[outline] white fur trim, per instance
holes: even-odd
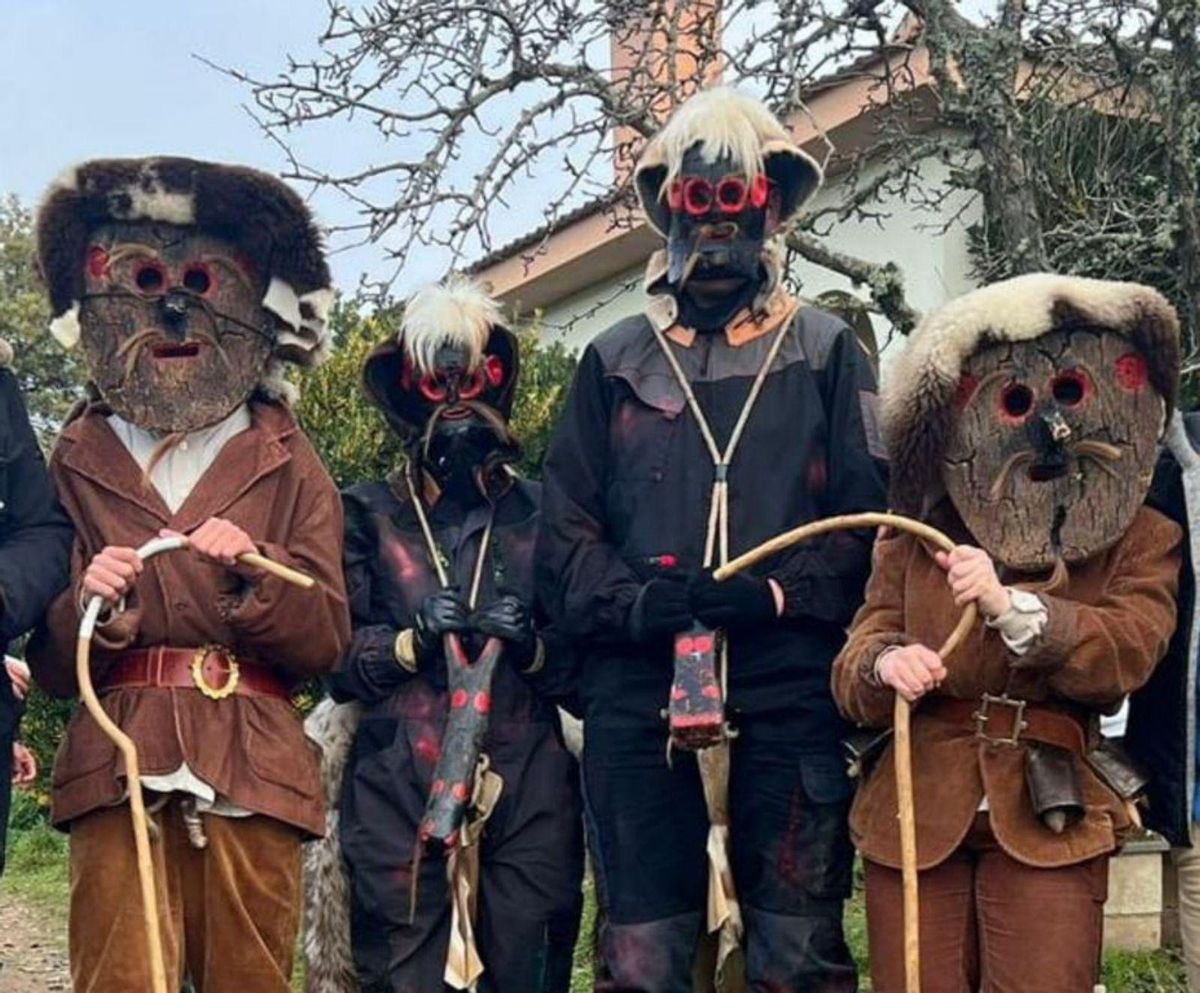
[[[331,288],[321,288],[299,296],[291,285],[278,277],[272,277],[261,304],[285,324],[278,333],[276,350],[304,366],[311,367],[319,365],[327,359],[331,350],[328,317],[337,296]]]
[[[1046,273],[1037,273],[1020,276],[977,289],[949,303],[923,320],[910,336],[903,351],[888,367],[882,394],[884,425],[895,426],[912,417],[922,395],[955,389],[965,361],[987,341],[1021,342],[1036,338],[1054,328],[1054,308],[1063,303],[1095,325],[1120,331],[1141,325],[1148,310],[1170,310],[1170,306],[1158,292],[1142,284],[1107,281]]]
[[[52,320],[49,325],[50,334],[65,348],[71,349],[78,343],[81,333],[79,317],[80,306],[78,301],[74,301],[69,309]]]
[[[70,192],[78,190],[78,166],[73,166],[66,169],[55,178],[51,183],[47,192],[47,196],[51,193],[61,190]]]
[[[409,357],[418,370],[426,372],[434,368],[437,349],[446,343],[461,346],[469,352],[471,369],[479,365],[492,328],[502,323],[502,315],[498,304],[481,286],[464,276],[454,275],[441,284],[433,284],[420,288],[407,299],[399,336]]]
[[[119,191],[129,197],[129,203],[127,207],[121,203],[116,195],[110,195],[110,211],[114,217],[130,220],[147,220],[184,226],[193,224],[195,217],[195,201],[192,193],[168,192],[158,175],[156,166],[153,162],[143,165],[138,180]]]

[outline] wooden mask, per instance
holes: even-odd
[[[1025,342],[989,344],[972,355],[964,365],[941,472],[951,500],[978,543],[1002,564],[1022,572],[1051,568],[1058,558],[1070,563],[1085,559],[1115,543],[1128,527],[1148,491],[1163,425],[1164,401],[1149,380],[1146,357],[1118,333],[1086,327],[1057,330]]]

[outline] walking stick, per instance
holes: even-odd
[[[140,785],[140,772],[136,744],[112,720],[101,705],[92,683],[90,667],[91,644],[99,614],[105,604],[103,598],[97,595],[89,599],[79,630],[76,654],[76,674],[83,703],[102,730],[123,756],[129,789],[130,809],[137,858],[147,949],[150,965],[152,993],[171,993],[167,984],[150,847],[148,821]],[[307,589],[316,585],[312,577],[253,553],[239,556],[239,561],[272,574],[285,581]],[[187,548],[187,537],[173,536],[151,540],[136,551],[144,561],[162,553]]]
[[[894,709],[894,757],[897,788],[902,870],[906,993],[920,993],[919,910],[915,815],[913,791],[910,726],[911,705],[897,692]],[[919,521],[888,513],[860,513],[829,518],[804,525],[783,533],[739,556],[715,571],[714,576],[720,582],[770,556],[805,540],[834,531],[889,526],[927,540],[945,551],[953,550],[955,543],[943,533]],[[975,604],[968,604],[958,623],[938,652],[943,661],[958,646],[976,622]]]

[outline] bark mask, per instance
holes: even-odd
[[[1173,403],[1179,366],[1178,321],[1166,299],[1148,287],[1034,273],[972,292],[931,315],[912,335],[904,353],[885,371],[884,420],[892,462],[893,504],[900,513],[923,514],[945,493],[977,542],[1010,569],[1033,572],[1084,560],[1118,542],[1146,497],[1166,417]]]
[[[268,280],[247,257],[221,238],[190,228],[142,221],[109,223],[94,230],[86,252],[84,292],[79,312],[80,340],[89,372],[103,399],[125,420],[157,433],[187,432],[219,422],[247,399],[263,378],[274,345],[276,319],[262,304]]]
[[[1114,543],[1125,531],[1148,491],[1163,423],[1164,401],[1149,383],[1147,359],[1121,335],[1092,328],[1056,331],[1032,341],[990,346],[970,358],[964,367],[958,412],[942,464],[947,493],[974,536],[993,555],[1013,568],[1035,570],[1050,567],[1059,557],[1068,563],[1083,560]]]

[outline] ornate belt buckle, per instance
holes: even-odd
[[[213,700],[222,700],[234,694],[240,681],[240,669],[235,655],[222,645],[206,645],[198,648],[193,656],[191,664],[191,675],[196,688],[206,697]],[[221,686],[214,686],[208,682],[204,670],[204,662],[210,656],[217,656],[225,661],[227,678]]]
[[[1017,746],[1022,732],[1028,727],[1028,723],[1023,719],[1027,703],[1025,700],[1011,698],[1006,694],[997,695],[984,693],[981,695],[979,709],[972,715],[976,726],[976,737],[994,745]],[[1012,724],[1009,734],[999,737],[990,735],[985,731],[991,716],[989,712],[993,705],[997,707],[1005,706],[1013,709]]]

